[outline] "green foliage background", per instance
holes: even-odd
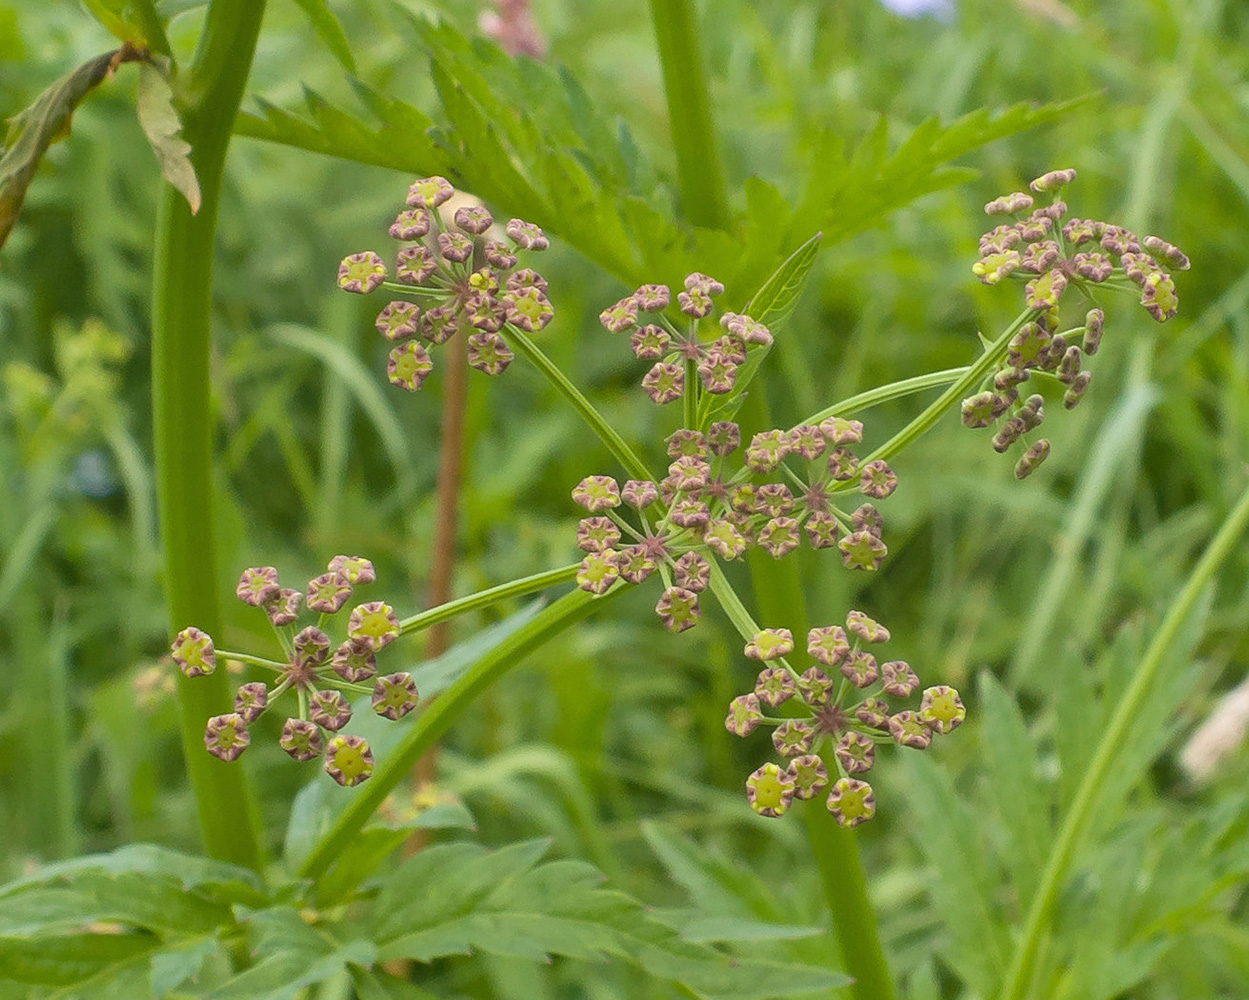
[[[781,426],[864,387],[966,362],[1019,308],[1009,290],[982,288],[969,273],[985,201],[1052,167],[1077,167],[1071,212],[1163,235],[1191,255],[1177,319],[1159,327],[1126,300],[1114,302],[1092,392],[1076,411],[1052,418],[1053,456],[1023,485],[982,436],[948,419],[894,464],[903,485],[886,506],[891,559],[868,580],[804,553],[807,603],[821,622],[860,606],[892,628],[894,645],[927,682],[959,685],[973,720],[931,756],[896,754],[875,771],[880,815],[860,836],[892,963],[912,999],[991,995],[1053,835],[1052,814],[1070,800],[1104,717],[1197,554],[1242,486],[1249,454],[1249,16],[1240,4],[1178,1],[959,3],[951,18],[902,19],[871,1],[704,4],[700,19],[738,231],[682,231],[660,74],[644,4],[538,0],[533,6],[561,71],[527,72],[421,22],[431,14],[473,36],[476,4],[347,0],[333,4],[355,62],[356,85],[297,4],[271,0],[223,193],[213,314],[222,594],[243,565],[276,564],[288,579],[308,578],[337,551],[369,554],[395,604],[425,605],[438,444],[439,372],[413,397],[383,385],[373,302],[339,294],[331,279],[344,254],[378,245],[412,175],[452,166],[484,197],[561,235],[542,265],[559,317],[540,340],[630,441],[658,443],[675,420],[635,390],[641,371],[595,316],[638,281],[700,267],[747,295],[788,251],[821,228],[828,244],[770,360],[769,405]],[[121,72],[77,112],[72,139],[52,148],[0,265],[0,807],[0,877],[18,877],[37,863],[143,840],[194,850],[197,824],[181,769],[174,704],[148,677],[166,648],[152,495],[147,315],[157,170],[133,116],[135,77]],[[549,836],[559,858],[588,860],[689,935],[723,941],[751,957],[823,962],[826,919],[799,825],[753,817],[740,792],[760,750],[723,732],[723,708],[751,676],[731,629],[716,618],[675,639],[657,628],[646,592],[620,598],[610,616],[581,624],[484,697],[447,740],[441,788],[464,799],[487,846]],[[1127,767],[1102,794],[1093,835],[1058,911],[1046,994],[1067,998],[1244,996],[1249,990],[1245,910],[1247,754],[1238,748],[1206,784],[1185,779],[1174,754],[1249,663],[1249,557],[1230,559],[1138,723]],[[498,381],[471,376],[456,593],[570,562],[576,514],[567,493],[584,474],[614,471],[611,459],[532,369],[518,363]],[[67,69],[113,45],[73,2],[0,0],[0,112],[15,113]],[[615,967],[497,957],[440,960],[435,983],[477,997],[667,996]],[[275,853],[296,792],[311,777],[260,736],[247,757]],[[986,119],[897,148],[922,123],[1023,103],[1075,102],[1025,133]],[[224,647],[266,643],[253,612],[230,603]],[[872,411],[868,435],[882,441],[915,413],[913,399]],[[189,5],[169,30],[174,51],[187,51],[198,13]],[[520,152],[517,172],[487,145],[493,134]],[[374,165],[326,158],[254,135],[306,144]],[[492,619],[457,623],[461,640]]]

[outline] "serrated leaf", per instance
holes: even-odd
[[[29,186],[48,147],[69,134],[72,115],[86,95],[111,74],[123,49],[95,57],[59,79],[43,91],[31,105],[9,120],[4,152],[0,160],[0,248],[4,244],[15,223]]]
[[[155,65],[145,62],[140,65],[140,75],[136,109],[139,121],[160,166],[162,175],[187,201],[192,214],[196,214],[202,202],[200,187],[190,158],[191,146],[181,136],[182,122],[173,104],[173,93],[166,79]]]
[[[87,855],[42,866],[33,873],[0,886],[0,899],[38,887],[56,884],[70,884],[82,874],[140,874],[165,877],[176,882],[184,889],[198,891],[226,903],[238,902],[253,906],[262,905],[266,899],[259,876],[252,870],[225,862],[149,844],[132,844],[104,854]]]
[[[198,978],[205,961],[220,950],[220,943],[215,936],[206,935],[175,942],[152,954],[149,961],[150,975],[150,993],[152,1000],[162,1000],[183,983]]]
[[[648,916],[637,902],[605,886],[598,870],[581,861],[538,862],[548,846],[547,841],[519,843],[491,852],[472,844],[440,845],[418,854],[385,879],[374,905],[370,932],[379,945],[379,958],[409,958],[421,961],[478,950],[492,954],[542,960],[553,954],[585,959],[607,956],[629,957],[654,976],[681,983],[698,995],[750,1000],[828,990],[849,981],[847,976],[824,969],[730,957],[705,946],[681,940],[674,931]]]
[[[748,942],[791,940],[817,936],[825,932],[822,927],[784,924],[730,917],[698,917],[686,923],[680,932],[683,940],[695,943]]]
[[[922,753],[908,753],[899,762],[909,771],[909,801],[918,829],[918,838],[933,873],[931,895],[952,940],[945,956],[961,977],[980,995],[991,995],[1005,966],[1008,942],[1006,930],[993,902],[997,879],[976,818],[954,789],[949,776]]]
[[[308,19],[315,32],[336,60],[351,74],[356,74],[356,65],[346,36],[340,22],[325,0],[295,0]]]
[[[71,930],[98,922],[115,922],[139,928],[186,933],[206,932],[231,919],[229,907],[183,889],[179,881],[163,876],[134,873],[115,875],[89,870],[64,880],[10,895],[0,909],[0,937],[25,938]]]
[[[982,720],[981,740],[987,765],[989,790],[1001,823],[1004,856],[1010,869],[1021,910],[1026,911],[1037,885],[1052,835],[1049,824],[1050,798],[1038,780],[1036,755],[1033,740],[1014,700],[987,670],[978,678]]]
[[[372,942],[361,940],[339,941],[328,925],[309,926],[295,909],[287,905],[245,913],[244,920],[248,926],[252,952],[258,960],[251,967],[205,995],[203,1000],[293,1000],[307,987],[338,976],[351,965],[370,966],[378,958]]]

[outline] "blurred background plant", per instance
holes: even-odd
[[[597,324],[598,312],[639,279],[672,280],[688,262],[726,281],[764,278],[775,255],[824,227],[827,245],[772,357],[767,402],[780,426],[867,386],[966,363],[1014,314],[1018,300],[971,277],[984,202],[1055,166],[1079,168],[1077,213],[1161,234],[1191,256],[1177,319],[1158,327],[1128,300],[1113,302],[1097,379],[1079,409],[1050,427],[1054,454],[1026,484],[952,416],[893,464],[902,485],[890,502],[890,561],[868,578],[804,553],[805,590],[812,609],[861,607],[892,626],[897,655],[964,693],[970,721],[940,752],[880,773],[877,818],[859,832],[892,964],[910,1000],[994,994],[1012,947],[1007,928],[1027,911],[1062,807],[1070,803],[1100,729],[1197,554],[1243,487],[1249,444],[1249,10],[1217,0],[912,4],[717,1],[699,12],[732,209],[745,212],[745,252],[726,234],[697,229],[692,246],[652,221],[682,215],[653,35],[641,5],[533,0],[531,25],[555,70],[514,78],[508,58],[461,41],[480,34],[481,3],[341,0],[332,23],[272,0],[238,131],[232,147],[221,208],[213,317],[220,567],[278,564],[311,577],[334,552],[367,552],[390,588],[425,606],[439,437],[440,379],[408,397],[378,380],[386,345],[372,330],[376,305],[338,292],[332,277],[343,254],[373,244],[422,158],[468,163],[466,186],[555,231],[543,268],[558,315],[542,343],[630,441],[661,439],[673,419],[633,389],[639,372]],[[0,283],[0,876],[18,876],[37,863],[144,839],[194,849],[197,825],[180,766],[173,704],[153,670],[166,648],[150,478],[147,294],[158,177],[142,144],[124,74],[94,93],[75,116],[73,140],[53,146],[4,252]],[[825,917],[797,827],[755,818],[740,794],[755,751],[723,733],[724,709],[749,672],[731,629],[714,615],[679,638],[655,630],[648,602],[625,594],[610,617],[582,623],[489,693],[449,737],[439,788],[464,800],[486,845],[550,835],[559,855],[588,859],[692,939],[819,964],[826,960]],[[1240,996],[1249,991],[1245,748],[1191,777],[1176,763],[1186,736],[1243,677],[1249,657],[1249,556],[1240,547],[1187,625],[1134,729],[1128,766],[1102,791],[1092,832],[1057,907],[1039,995],[1068,998]],[[568,490],[612,460],[531,368],[519,365],[486,390],[469,378],[454,592],[463,593],[570,561],[576,516]],[[114,45],[72,1],[0,0],[0,94],[10,115],[70,67]],[[428,987],[483,997],[641,996],[621,970],[490,958],[442,961]],[[1081,99],[1027,133],[980,136],[935,173],[888,172],[872,154],[881,121],[895,145],[933,114],[948,122],[979,108]],[[472,164],[489,161],[467,91],[508,143],[526,135],[516,105],[572,152],[528,191],[503,170],[473,177]],[[273,749],[250,759],[272,849],[306,773]],[[197,4],[163,3],[175,52],[195,39]],[[888,436],[915,412],[907,400],[873,410],[868,429]],[[256,622],[230,604],[222,645],[246,648]],[[831,192],[824,216],[790,212],[821,178]],[[505,42],[509,3],[485,27]],[[381,165],[312,156],[291,142]],[[436,133],[398,107],[392,97],[430,116]],[[877,224],[877,211],[932,190]],[[862,206],[864,163],[878,204]],[[617,223],[596,208],[629,204]]]

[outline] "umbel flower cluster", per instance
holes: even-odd
[[[756,545],[777,559],[795,550],[804,536],[813,549],[838,548],[846,567],[875,571],[886,556],[879,512],[868,502],[848,512],[835,505],[835,496],[855,490],[874,500],[890,496],[898,479],[884,460],[861,462],[853,450],[863,439],[862,423],[834,415],[817,424],[759,432],[744,443],[739,425],[718,416],[717,398],[733,390],[749,353],[772,345],[771,331],[748,315],[724,312],[715,336],[703,337],[702,326],[712,326],[713,299],[724,291],[722,283],[695,272],[687,277],[675,303],[688,321],[681,330],[663,313],[672,303],[668,286],[645,284],[603,312],[599,318],[611,333],[628,333],[635,356],[655,362],[642,380],[642,387],[658,405],[683,399],[687,425],[667,437],[668,473],[661,481],[629,480],[622,485],[605,474],[585,477],[572,492],[572,499],[590,514],[579,522],[577,544],[585,554],[576,579],[582,590],[601,595],[619,581],[639,585],[657,571],[665,586],[655,610],[670,632],[691,628],[700,618],[699,595],[710,583],[712,559],[734,560]],[[652,313],[653,322],[641,324],[640,313]]]
[[[340,289],[365,295],[380,288],[403,297],[390,301],[377,316],[376,327],[386,340],[396,343],[389,353],[387,372],[391,383],[414,392],[434,369],[430,349],[464,332],[469,366],[488,375],[501,375],[515,356],[500,333],[509,325],[531,333],[544,328],[554,316],[543,277],[529,268],[518,268],[518,252],[546,250],[549,241],[539,227],[519,219],[510,219],[500,234],[489,211],[479,204],[464,204],[454,210],[448,223],[442,210],[457,192],[445,178],[434,176],[412,183],[405,204],[388,233],[403,244],[395,261],[395,281],[388,280],[388,268],[381,256],[369,250],[343,259],[337,275]]]
[[[339,555],[330,562],[326,572],[311,580],[303,591],[280,586],[274,567],[255,567],[244,570],[235,594],[246,604],[265,611],[286,657],[285,663],[215,649],[211,636],[192,626],[179,633],[172,646],[173,659],[189,679],[213,673],[218,655],[269,670],[277,676],[274,682],[246,682],[236,690],[234,712],[208,719],[204,742],[209,753],[223,761],[235,761],[251,743],[249,728],[283,695],[293,691],[299,711],[283,723],[279,744],[294,760],[305,761],[324,756],[324,770],[341,785],[355,785],[370,777],[375,762],[365,739],[340,732],[353,717],[348,696],[370,695],[373,712],[397,720],[415,708],[419,698],[411,674],[400,672],[378,677],[376,655],[400,634],[400,624],[389,604],[378,601],[359,604],[349,612],[341,641],[335,644],[326,630],[330,619],[346,607],[355,587],[375,581],[375,571],[369,559]],[[316,624],[296,630],[301,602],[319,616]]]
[[[796,647],[790,629],[764,629],[752,637],[745,647],[746,656],[767,664],[759,674],[753,690],[731,701],[725,727],[736,736],[747,737],[761,725],[772,726],[772,743],[785,763],[766,762],[746,779],[747,798],[753,810],[763,817],[779,817],[789,809],[793,799],[810,800],[828,790],[826,806],[842,827],[853,827],[873,817],[876,807],[872,787],[860,777],[874,766],[877,744],[890,743],[922,750],[929,747],[935,735],[949,733],[964,721],[966,712],[957,690],[943,685],[924,689],[918,708],[893,709],[888,699],[909,700],[920,685],[913,668],[901,660],[882,662],[868,649],[890,641],[890,631],[860,611],[849,611],[844,629],[840,624],[809,630],[806,651],[815,664],[800,674],[787,660]],[[765,714],[787,703],[788,710],[783,718]]]
[[[1002,454],[1042,424],[1045,414],[1042,395],[1034,392],[1021,400],[1019,387],[1033,376],[1061,384],[1063,407],[1075,408],[1093,379],[1087,361],[1098,351],[1106,316],[1096,304],[1100,289],[1139,291],[1139,303],[1160,323],[1174,316],[1179,305],[1170,269],[1188,270],[1189,260],[1179,249],[1155,236],[1140,237],[1123,227],[1091,219],[1066,218],[1067,205],[1059,198],[1063,188],[1077,177],[1074,169],[1050,171],[1030,183],[1031,194],[1019,191],[996,198],[985,206],[986,214],[1010,218],[980,237],[980,258],[971,268],[983,283],[993,285],[1007,278],[1024,282],[1025,307],[1033,313],[1010,340],[1007,357],[977,393],[962,401],[963,424],[975,428],[998,426],[991,443]],[[1049,455],[1050,443],[1044,437],[1028,445],[1014,472],[1023,480]],[[1076,326],[1064,330],[1060,322],[1061,304],[1071,300],[1073,291],[1079,295],[1082,318]]]

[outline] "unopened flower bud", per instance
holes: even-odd
[[[206,724],[204,740],[206,748],[210,754],[225,762],[231,762],[237,759],[250,744],[250,736],[247,730],[244,718],[238,712],[211,717]]]
[[[988,391],[983,391],[963,400],[961,406],[961,413],[962,423],[969,428],[981,428],[989,426],[995,418],[994,413],[994,406],[995,394]],[[1017,369],[1007,369],[1013,371]]]
[[[730,705],[725,724],[727,730],[740,737],[748,736],[757,728],[762,718],[759,698],[752,692],[734,698]]]
[[[236,691],[234,704],[236,713],[247,723],[254,722],[264,711],[267,705],[268,690],[264,682],[252,682],[240,686]]]
[[[1073,182],[1076,177],[1076,172],[1073,168],[1050,171],[1031,181],[1029,186],[1033,192],[1040,193],[1056,192],[1064,186]]]
[[[837,667],[844,662],[851,650],[850,642],[845,631],[840,625],[813,628],[808,631],[807,651],[814,659],[828,667]]]
[[[259,607],[263,606],[279,595],[280,590],[277,571],[274,567],[253,567],[243,571],[235,595],[242,601],[250,606]]]
[[[350,706],[340,692],[323,690],[312,693],[309,704],[309,715],[312,722],[331,732],[335,732],[347,724],[352,714]]]
[[[324,769],[338,784],[349,787],[354,786],[365,780],[372,774],[374,767],[374,758],[367,743],[362,737],[338,734],[331,738],[326,746],[325,753]]]
[[[922,750],[928,748],[932,739],[932,729],[913,711],[907,710],[892,715],[888,721],[889,730],[896,744]]]
[[[784,757],[792,757],[810,753],[815,734],[810,724],[800,720],[789,720],[776,727],[772,735],[773,744],[779,754]]]
[[[410,241],[421,239],[430,232],[431,223],[428,211],[422,208],[415,208],[400,212],[389,228],[389,235],[397,240]]]
[[[1061,271],[1055,269],[1046,272],[1032,281],[1028,282],[1025,288],[1025,304],[1029,309],[1038,310],[1049,308],[1056,306],[1069,281]]]
[[[777,429],[756,433],[745,450],[745,464],[755,474],[765,474],[774,470],[786,456],[789,451],[785,433]]]
[[[467,358],[469,366],[490,376],[496,376],[502,373],[510,364],[514,356],[504,340],[495,332],[482,331],[469,336],[467,340]]]
[[[881,665],[882,690],[893,697],[907,698],[914,692],[919,682],[914,670],[904,661],[890,661]]]
[[[1015,475],[1017,479],[1021,480],[1026,478],[1043,462],[1050,452],[1050,443],[1048,439],[1040,439],[1031,446],[1020,459],[1015,468]]]
[[[858,530],[846,536],[837,544],[842,554],[843,564],[852,569],[868,571],[875,571],[879,568],[887,554],[887,548],[879,537],[865,530]]]
[[[781,667],[769,667],[761,671],[757,677],[754,689],[754,693],[761,702],[771,707],[775,707],[788,700],[796,694],[797,690],[794,680],[789,671]]]
[[[579,589],[598,596],[607,592],[620,576],[617,553],[614,549],[608,548],[600,551],[588,553],[581,562],[576,575],[576,581]]]
[[[1092,379],[1092,371],[1083,371],[1073,380],[1070,386],[1064,394],[1063,399],[1064,408],[1071,410],[1079,403]]]
[[[501,242],[493,240],[487,240],[483,247],[483,255],[490,265],[505,272],[516,266],[517,262],[517,257],[507,245]]]
[[[857,688],[864,689],[871,686],[880,676],[877,661],[873,655],[865,651],[852,649],[847,655],[839,667],[841,674]]]
[[[513,218],[506,224],[505,231],[510,239],[521,249],[536,251],[546,250],[549,246],[549,241],[540,227],[534,224]]]
[[[675,586],[665,589],[655,607],[655,611],[668,631],[676,633],[682,632],[696,625],[701,615],[697,594],[689,590]]]
[[[1150,235],[1145,237],[1142,243],[1145,250],[1156,259],[1164,262],[1171,267],[1178,270],[1189,270],[1190,262],[1187,256],[1175,246],[1155,236]]]
[[[310,580],[306,592],[306,604],[310,610],[325,614],[332,614],[340,610],[352,593],[352,588],[345,578],[334,572],[328,572]]]
[[[265,605],[266,612],[272,624],[276,627],[283,627],[291,624],[297,619],[299,607],[303,597],[303,593],[293,588],[280,588],[278,595]]]
[[[876,460],[867,463],[860,468],[860,491],[863,495],[878,499],[883,499],[891,495],[897,489],[898,479],[886,461]]]
[[[370,602],[356,607],[351,613],[348,623],[348,635],[353,638],[359,638],[368,641],[375,651],[381,649],[397,638],[400,632],[399,622],[390,606],[382,602]]]
[[[764,629],[756,633],[747,643],[744,650],[746,656],[754,660],[771,661],[793,653],[794,645],[793,635],[789,629],[780,628],[778,629]]]
[[[454,187],[442,176],[432,176],[427,178],[419,179],[410,186],[407,194],[406,203],[409,207],[431,209],[440,206],[450,199],[454,194]]]
[[[621,539],[620,529],[609,517],[595,516],[582,519],[578,524],[577,537],[577,547],[586,552],[599,552],[616,548]]]
[[[840,537],[840,527],[835,517],[828,512],[818,511],[809,516],[804,525],[804,529],[807,535],[809,543],[813,549],[830,548],[837,544]]]
[[[849,774],[863,773],[871,769],[874,763],[874,744],[871,739],[858,732],[848,732],[841,737],[835,749],[835,754],[842,768]]]
[[[827,800],[827,808],[842,828],[853,828],[875,816],[876,808],[873,790],[869,784],[860,780],[851,778],[841,778],[833,786]]]
[[[423,245],[402,248],[397,255],[396,270],[396,278],[400,283],[416,286],[422,285],[438,268],[437,260],[431,251]]]
[[[662,284],[644,284],[637,289],[633,296],[639,309],[646,312],[661,312],[669,307],[670,301],[670,292],[667,286]]]
[[[1016,214],[1030,209],[1034,203],[1033,198],[1025,192],[1014,192],[1014,193],[998,197],[984,206],[985,214],[989,215]]]
[[[858,458],[847,448],[843,446],[838,446],[831,449],[827,454],[827,462],[830,475],[835,481],[847,481],[854,478],[858,473]]]
[[[866,726],[874,729],[883,730],[888,729],[890,716],[887,705],[881,699],[872,697],[867,699],[860,704],[855,711],[856,718]]]
[[[744,553],[747,547],[747,540],[731,521],[724,519],[709,520],[703,534],[703,543],[724,560],[735,559]]]
[[[781,558],[796,549],[799,543],[799,526],[796,518],[785,516],[771,518],[760,528],[756,541],[758,546],[774,558]]]
[[[419,700],[417,688],[411,675],[405,671],[377,678],[371,698],[371,706],[378,715],[393,720],[402,718],[416,707]]]
[[[602,475],[592,475],[583,479],[572,491],[572,500],[592,513],[599,513],[619,506],[621,499],[619,488],[614,478]]]
[[[865,643],[884,643],[889,641],[891,636],[888,629],[858,610],[848,611],[846,628],[847,632],[857,636]]]
[[[622,299],[602,312],[599,318],[605,329],[612,333],[620,333],[629,331],[637,325],[638,313],[638,307],[636,299],[631,295]]]
[[[691,551],[682,555],[674,565],[673,579],[677,586],[696,593],[702,592],[709,584],[710,564],[698,553]]]
[[[794,785],[794,796],[802,800],[812,799],[827,787],[828,779],[827,769],[820,757],[815,754],[805,754],[791,759],[787,771],[787,775]]]
[[[214,672],[216,666],[215,649],[212,639],[208,634],[195,627],[189,627],[179,632],[171,648],[173,659],[186,677],[191,678],[208,675]]]
[[[365,638],[349,638],[338,647],[331,658],[331,666],[335,673],[348,683],[358,683],[376,675],[376,658],[372,644]]]
[[[748,802],[753,810],[759,815],[770,818],[775,818],[784,814],[788,809],[795,792],[795,783],[787,771],[783,771],[777,764],[769,762],[763,765],[748,777],[746,784]]]
[[[468,233],[474,235],[482,235],[493,225],[493,219],[490,213],[484,206],[476,205],[469,205],[458,208],[454,213],[453,220],[456,226]]]
[[[776,517],[790,514],[794,507],[794,498],[788,486],[783,483],[767,483],[759,486],[755,492],[755,503],[754,512],[769,517]]]
[[[624,548],[618,552],[616,559],[617,568],[621,579],[630,584],[636,585],[645,581],[656,568],[656,564],[644,545],[639,544]]]
[[[681,398],[684,390],[684,368],[677,364],[660,362],[654,365],[642,379],[642,387],[654,402],[661,405],[669,403]]]
[[[960,725],[966,717],[966,710],[957,691],[953,688],[945,685],[927,688],[923,694],[918,718],[937,733],[948,734]]]
[[[672,337],[660,326],[653,324],[649,324],[633,330],[630,336],[630,346],[637,359],[657,361],[667,353]]]
[[[658,489],[655,483],[647,480],[627,480],[621,493],[623,501],[636,509],[641,510],[658,500]]]
[[[392,384],[410,391],[418,390],[433,369],[433,362],[427,350],[418,341],[408,341],[395,347],[389,352],[387,362],[387,377]]]
[[[817,706],[826,703],[830,698],[834,683],[832,679],[823,671],[817,667],[810,667],[799,677],[796,683],[798,689],[806,703],[811,706]]]
[[[368,251],[351,255],[343,259],[338,270],[338,285],[342,290],[359,294],[369,294],[383,283],[387,274],[387,269],[381,258],[374,252]]]
[[[313,626],[308,626],[299,632],[292,641],[295,657],[301,666],[309,668],[315,668],[324,662],[327,657],[330,643],[327,635],[320,629]]]
[[[289,717],[285,722],[279,741],[280,747],[294,759],[301,762],[313,759],[321,754],[323,747],[321,731],[313,722]]]

